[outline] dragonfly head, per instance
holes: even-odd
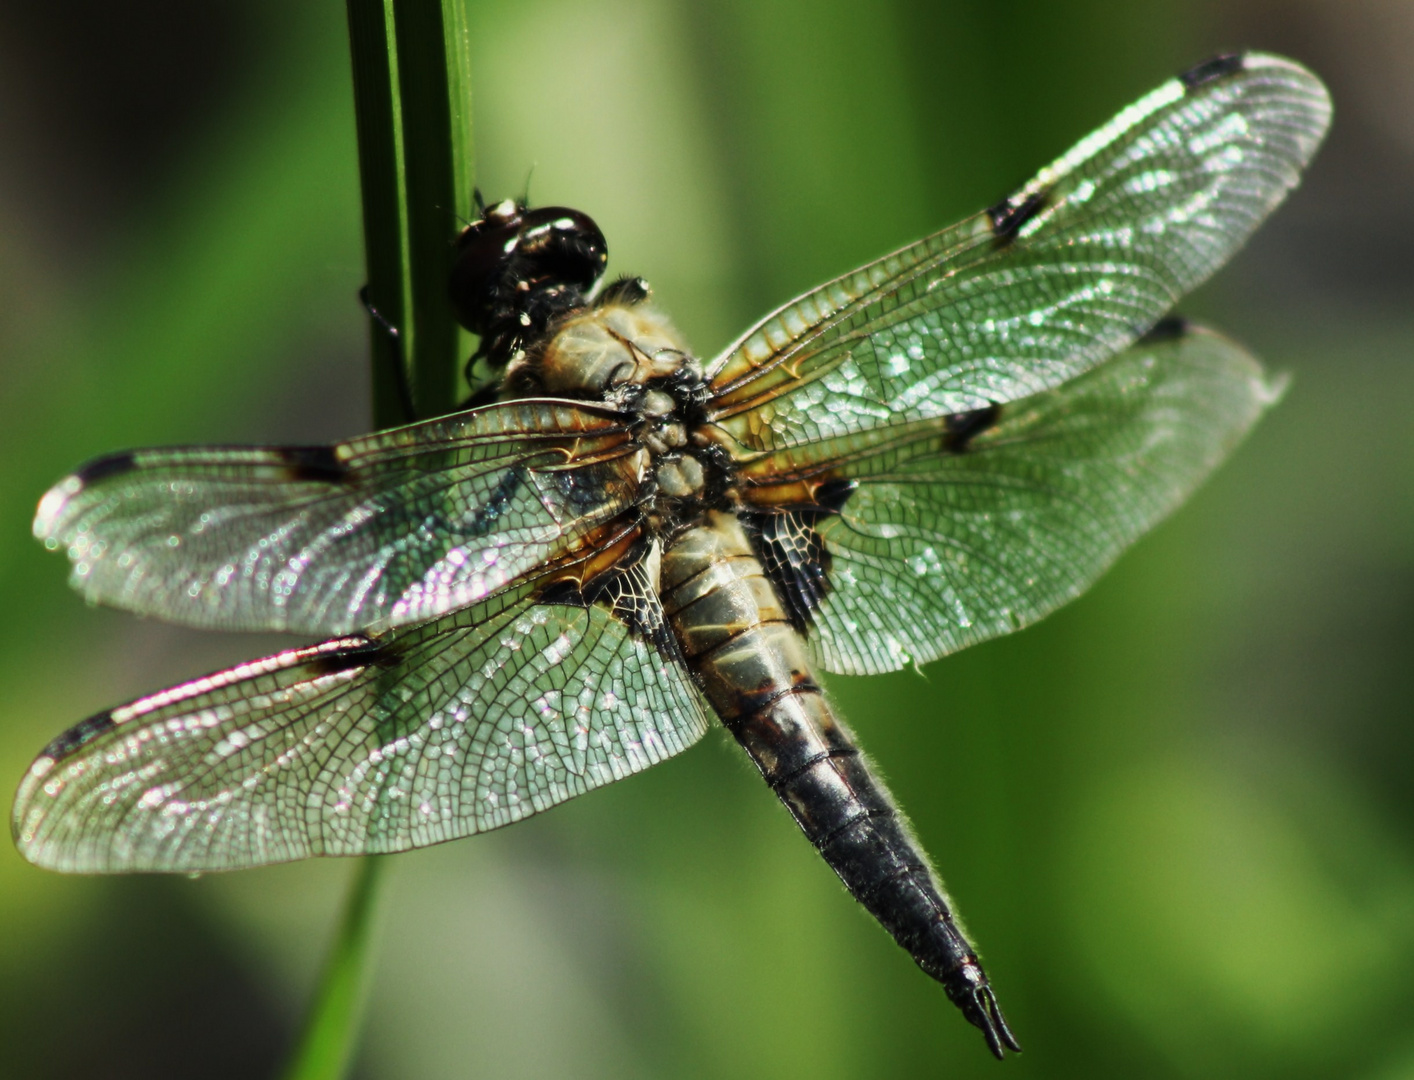
[[[459,322],[482,339],[481,353],[494,365],[502,366],[512,358],[521,341],[536,339],[552,319],[582,305],[607,265],[607,243],[599,227],[587,214],[563,207],[528,208],[524,203],[508,199],[486,207],[481,216],[462,231],[456,243],[455,263],[449,281],[449,297]]]

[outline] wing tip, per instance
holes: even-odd
[[[1242,364],[1250,390],[1250,397],[1258,409],[1256,416],[1278,403],[1288,390],[1291,380],[1290,372],[1270,372],[1243,347],[1218,330],[1175,313],[1161,319],[1135,342],[1136,346],[1181,345],[1205,339],[1212,345],[1225,349],[1228,356]]]
[[[1329,126],[1333,105],[1329,90],[1316,74],[1299,62],[1276,54],[1254,51],[1241,51],[1214,55],[1176,76],[1185,96],[1242,74],[1266,73],[1268,78],[1262,81],[1285,84],[1296,95],[1287,105],[1310,113],[1312,117],[1311,132],[1312,138],[1307,145],[1306,156],[1313,152]]]
[[[1189,91],[1223,80],[1244,72],[1252,72],[1264,69],[1278,69],[1301,76],[1315,82],[1320,81],[1310,69],[1297,61],[1277,54],[1251,50],[1240,50],[1214,54],[1177,75],[1177,80]]]
[[[1286,371],[1270,372],[1262,371],[1258,377],[1257,401],[1263,410],[1271,408],[1282,400],[1288,391],[1292,382],[1292,374]]]
[[[32,525],[32,535],[53,551],[59,547],[59,533],[62,529],[65,516],[75,498],[82,494],[91,482],[88,476],[81,470],[72,474],[50,488],[40,499]]]
[[[56,533],[59,521],[70,499],[82,489],[77,477],[71,476],[48,490],[40,500],[32,525],[32,535],[54,551],[59,545]]]
[[[49,809],[65,788],[64,779],[54,779],[55,770],[77,751],[116,726],[112,710],[106,710],[89,717],[65,731],[47,744],[25,772],[17,791],[11,817],[11,835],[16,848],[27,861],[43,868],[63,872],[82,871],[89,861],[76,857],[71,845],[57,843],[41,835],[41,830],[49,815]]]
[[[87,719],[53,740],[34,760],[26,771],[17,790],[11,816],[11,836],[16,849],[29,863],[42,868],[62,872],[79,869],[69,845],[55,844],[44,828],[49,812],[64,786],[63,779],[54,779],[54,773],[65,757],[98,732],[96,728],[86,735],[82,733],[96,720],[107,718],[107,713]]]
[[[62,526],[62,519],[73,500],[91,487],[105,480],[128,473],[137,468],[137,454],[131,450],[102,456],[86,463],[49,489],[40,500],[32,526],[33,535],[52,549],[58,546],[57,532]]]
[[[1333,107],[1329,90],[1316,74],[1299,62],[1276,54],[1254,51],[1240,51],[1215,55],[1179,74],[1177,78],[1185,94],[1191,94],[1200,89],[1245,73],[1265,72],[1277,81],[1283,81],[1294,90],[1300,89],[1302,107],[1314,116],[1313,139],[1309,144],[1307,156],[1316,148],[1329,125]]]

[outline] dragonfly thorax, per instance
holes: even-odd
[[[541,345],[526,350],[507,368],[504,396],[516,397],[538,395],[606,399],[616,387],[646,383],[673,375],[689,367],[700,381],[700,368],[667,318],[648,305],[610,302],[581,310],[565,317]]]
[[[722,499],[730,484],[731,467],[717,445],[698,432],[709,393],[702,367],[665,315],[646,303],[647,285],[637,279],[626,279],[607,289],[596,301],[561,317],[541,343],[531,343],[510,362],[502,386],[501,398],[566,397],[600,402],[633,418],[633,432],[641,457],[637,473],[645,486],[638,506],[651,533],[669,536]]]

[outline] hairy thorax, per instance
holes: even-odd
[[[542,395],[598,398],[624,384],[646,384],[678,372],[685,364],[696,365],[679,334],[665,316],[645,304],[610,303],[585,309],[560,322],[543,346],[516,359],[507,370],[505,384],[514,396]]]
[[[701,366],[667,318],[646,303],[607,302],[578,311],[559,324],[543,346],[516,359],[506,372],[504,397],[559,396],[597,401],[637,417],[634,434],[641,453],[640,473],[652,493],[643,506],[652,532],[672,531],[700,514],[706,503],[721,501],[728,481],[720,448],[701,428],[701,410],[707,394]]]

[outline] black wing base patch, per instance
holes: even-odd
[[[815,490],[815,505],[741,515],[741,519],[754,546],[757,556],[796,629],[803,633],[807,632],[829,589],[830,555],[816,527],[822,517],[838,513],[856,488],[853,481],[829,481]]]

